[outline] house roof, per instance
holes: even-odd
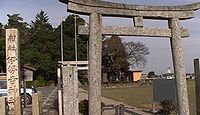
[[[28,64],[24,64],[21,68],[27,69],[32,71],[36,71],[36,67],[35,69],[32,65]]]
[[[142,72],[144,70],[131,70],[133,71],[129,71],[132,72]]]

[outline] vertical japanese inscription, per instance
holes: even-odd
[[[18,30],[16,29],[6,29],[6,65],[7,77],[7,81],[8,97],[8,104],[10,109],[14,109],[14,98],[18,96],[20,96],[20,85],[19,62],[19,47],[18,40],[19,42]]]

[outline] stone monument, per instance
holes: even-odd
[[[16,29],[6,29],[6,62],[7,84],[8,94],[7,98],[9,109],[12,110],[14,109],[14,99],[20,96],[20,78],[19,59],[20,61],[19,54],[19,39],[18,30]],[[21,104],[20,105],[21,107]]]
[[[79,34],[89,35],[89,73],[89,115],[101,115],[101,63],[102,35],[108,35],[131,36],[136,36],[159,37],[163,37],[170,38],[173,62],[176,81],[176,86],[177,96],[179,111],[178,111],[180,115],[189,115],[189,109],[187,88],[185,74],[185,70],[183,52],[181,38],[188,37],[188,30],[181,28],[179,24],[180,20],[184,20],[189,19],[194,17],[194,11],[200,9],[200,2],[192,4],[176,6],[155,6],[135,5],[116,3],[97,0],[58,0],[68,5],[67,10],[72,13],[82,14],[85,15],[89,15],[90,19],[89,20],[89,27],[85,27],[83,26],[79,27]],[[106,26],[102,26],[102,16],[121,17],[132,18],[134,23],[133,27]],[[164,29],[162,28],[149,28],[143,27],[143,19],[167,20],[169,24],[169,28]]]

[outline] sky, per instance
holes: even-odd
[[[34,16],[42,10],[46,12],[49,18],[50,23],[56,28],[60,23],[62,19],[63,21],[70,13],[67,12],[67,5],[61,3],[57,0],[0,0],[0,22],[6,25],[7,21],[7,14],[21,14],[19,15],[25,19],[23,20],[29,23],[36,18]],[[153,71],[158,74],[166,73],[169,66],[173,69],[171,51],[169,40],[168,38],[161,38],[139,37],[126,37],[120,36],[124,42],[129,41],[135,41],[135,42],[139,41],[143,43],[149,48],[151,54],[146,57],[148,61],[144,69],[144,73],[148,73],[149,71]],[[190,36],[182,40],[184,51],[184,53],[186,72],[193,72],[194,70],[193,59],[200,58],[200,52],[199,48],[200,44],[200,37],[199,39],[200,33],[200,11],[195,11],[195,18],[185,21],[181,21],[180,26],[189,29]],[[123,3],[131,4],[148,5],[179,5],[188,4],[192,3],[199,2],[199,0],[104,0],[107,1]],[[132,25],[132,19],[118,18],[103,18],[103,25],[130,26]],[[167,28],[168,26],[167,21],[156,21],[144,20],[144,27],[156,27]],[[88,21],[88,16],[80,16],[87,21]]]

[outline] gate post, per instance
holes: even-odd
[[[189,115],[189,107],[188,98],[187,87],[186,80],[185,69],[184,62],[183,51],[181,39],[181,32],[179,23],[179,19],[178,18],[174,18],[169,20],[169,27],[171,28],[171,32],[172,36],[170,39],[171,45],[172,54],[174,69],[175,76],[176,82],[177,95],[178,107],[179,108],[178,110],[180,115]]]
[[[42,107],[42,92],[39,91],[39,92],[32,95],[32,115],[42,115],[43,114]]]
[[[90,29],[89,46],[89,69],[88,73],[89,79],[89,115],[101,115],[101,69],[102,47],[102,41],[101,24],[102,23],[101,21],[102,19],[101,14],[96,13],[92,13],[90,16],[90,20],[89,21],[90,25]]]
[[[63,85],[63,114],[66,115],[79,115],[78,100],[78,78],[77,71],[78,73],[77,67],[71,66],[63,66],[62,69]]]
[[[195,89],[196,91],[195,90],[196,94],[196,114],[199,115],[200,115],[200,59],[194,59],[194,68],[195,82]]]

